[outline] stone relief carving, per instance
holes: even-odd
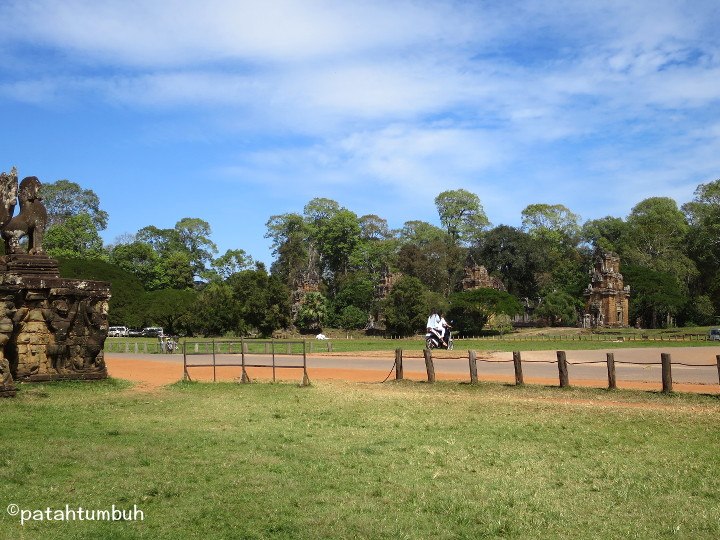
[[[35,177],[26,177],[18,186],[16,169],[10,172],[0,174],[0,231],[5,242],[6,254],[0,258],[0,381],[0,396],[15,394],[14,381],[38,381],[60,379],[98,379],[107,377],[103,349],[108,329],[108,301],[110,297],[109,283],[91,281],[64,279],[60,277],[57,262],[46,255],[42,247],[42,241],[47,221],[47,211],[40,197],[41,182]],[[27,250],[22,249],[21,239],[27,236]],[[13,217],[13,212],[19,199],[20,213]]]
[[[0,396],[11,397],[15,395],[16,391],[11,371],[11,367],[6,354],[6,347],[11,338],[13,331],[13,323],[12,318],[15,312],[14,297],[12,296],[0,297]]]

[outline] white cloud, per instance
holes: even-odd
[[[358,2],[259,0],[151,1],[96,2],[92,0],[70,0],[62,2],[51,0],[24,0],[8,4],[0,10],[1,19],[9,22],[7,38],[29,40],[76,51],[90,58],[123,62],[128,65],[185,65],[189,63],[236,58],[257,61],[278,61],[282,63],[293,60],[343,55],[389,47],[417,45],[424,41],[447,40],[455,42],[483,32],[482,28],[474,27],[464,15],[464,8],[441,2],[416,3],[411,1],[388,3],[378,1]]]
[[[479,192],[493,221],[506,220],[532,201],[560,202],[574,210],[629,207],[652,192],[686,193],[720,166],[717,156],[720,91],[720,50],[716,1],[695,1],[692,6],[672,1],[539,2],[367,1],[156,1],[25,0],[0,4],[3,22],[0,93],[6,100],[53,107],[54,102],[116,106],[135,115],[151,133],[158,116],[177,116],[177,124],[205,121],[208,133],[236,148],[212,165],[227,176],[309,196],[318,190],[361,197],[368,183],[377,184],[399,201],[430,200],[442,189],[462,187]],[[142,116],[157,109],[164,114]]]

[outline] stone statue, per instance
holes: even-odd
[[[20,213],[11,219],[2,229],[2,236],[5,241],[6,254],[14,254],[19,252],[19,240],[24,236],[28,236],[28,254],[43,254],[42,241],[48,218],[47,211],[40,197],[40,190],[41,184],[37,177],[25,177],[20,184],[18,197],[20,206]],[[6,201],[7,196],[3,194],[1,198]]]
[[[60,298],[52,301],[51,307],[43,310],[43,315],[49,328],[55,339],[55,343],[48,346],[48,354],[52,361],[52,367],[59,373],[64,373],[69,363],[69,335],[76,318],[78,310],[78,304],[70,306],[65,299]]]
[[[0,173],[0,229],[2,229],[12,218],[17,201],[18,182],[16,169],[14,167],[10,173]]]
[[[3,388],[10,389],[15,381],[29,382],[62,379],[101,379],[107,377],[103,349],[108,329],[108,301],[111,297],[109,283],[95,281],[60,278],[58,262],[46,255],[41,244],[49,215],[40,197],[41,182],[35,177],[25,177],[19,185],[15,168],[10,173],[0,173],[0,233],[5,242],[6,253],[0,260],[0,396],[13,394],[3,392]],[[27,236],[28,251],[20,248],[20,240]],[[20,213],[13,217],[13,213],[19,201]]]
[[[12,376],[11,367],[6,352],[6,346],[10,340],[13,332],[13,324],[12,317],[15,311],[14,298],[13,294],[0,298],[0,396],[5,397],[11,397],[15,395],[16,390]]]

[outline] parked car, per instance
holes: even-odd
[[[108,330],[108,337],[128,337],[128,328],[124,326],[111,326]]]
[[[127,335],[129,337],[139,337],[143,336],[143,331],[138,329],[129,329]]]
[[[161,327],[147,327],[143,329],[142,334],[143,337],[163,337],[163,328]]]
[[[709,330],[708,337],[709,341],[720,341],[720,329],[716,328]]]

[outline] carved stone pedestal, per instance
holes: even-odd
[[[101,379],[107,377],[103,349],[108,329],[107,317],[110,288],[109,283],[59,278],[57,261],[43,255],[16,254],[0,257],[0,344],[4,345],[4,357],[9,362],[10,372],[15,381],[42,381],[64,379]]]
[[[4,357],[0,361],[0,398],[5,397],[14,397],[17,391],[11,374],[9,362]]]

